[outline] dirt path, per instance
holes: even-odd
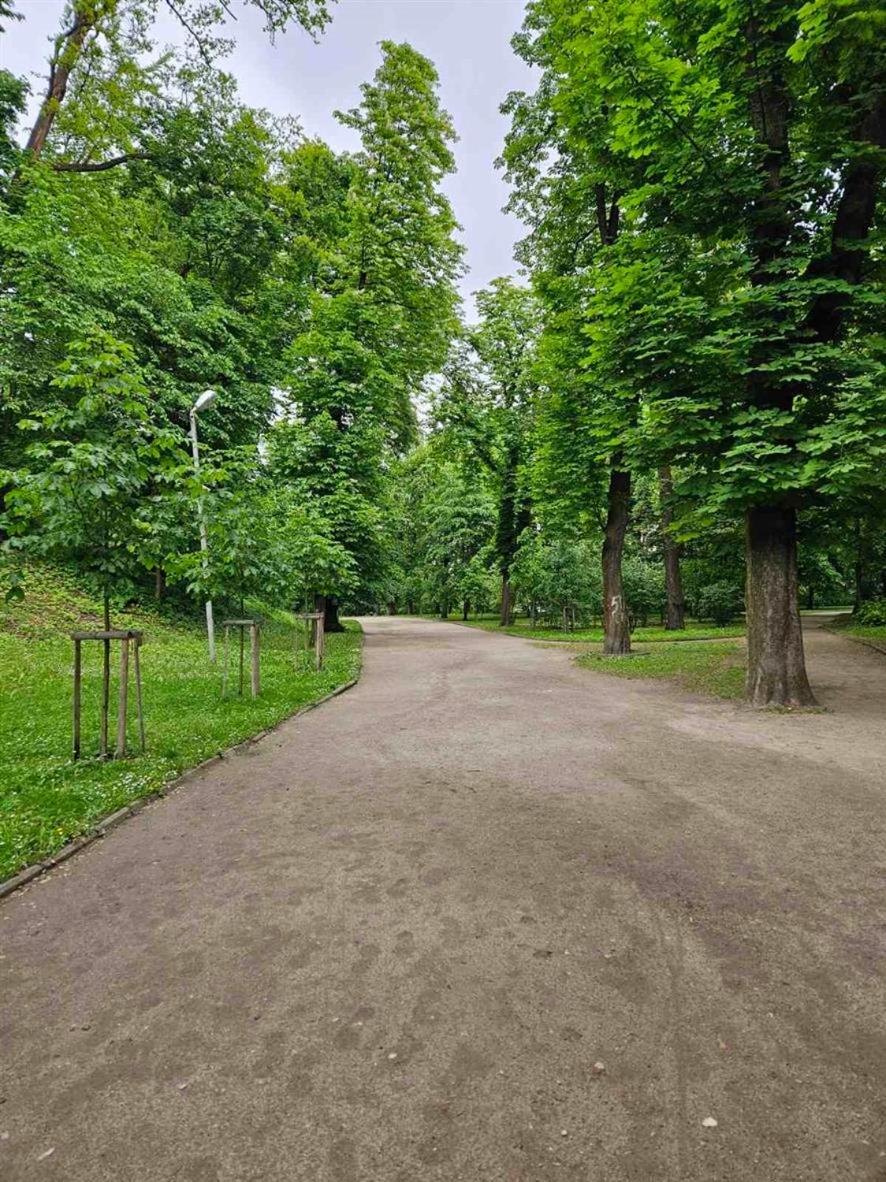
[[[833,715],[759,717],[653,684],[622,681],[574,668],[568,653],[450,625],[399,619],[367,620],[366,672],[359,687],[210,771],[0,907],[0,1176],[7,1182],[42,1179],[70,1182],[426,1182],[623,1182],[845,1182],[886,1179],[886,973],[884,967],[886,844],[886,660],[823,631],[810,638],[811,666]]]

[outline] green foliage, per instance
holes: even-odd
[[[719,625],[727,625],[742,611],[742,599],[734,584],[727,581],[711,582],[699,592],[695,601],[695,612],[699,619],[708,619]]]
[[[72,561],[100,582],[107,597],[131,581],[136,570],[156,563],[153,528],[160,501],[171,494],[185,460],[177,434],[151,421],[149,397],[130,348],[105,333],[96,332],[74,345],[51,385],[59,401],[19,425],[37,437],[25,450],[26,467],[11,474],[4,528],[9,532],[8,549],[57,561]]]
[[[191,481],[191,520],[196,521],[200,512],[205,513],[208,553],[177,548],[164,557],[169,574],[185,579],[189,591],[201,597],[213,597],[236,604],[255,597],[290,606],[313,600],[314,595],[348,591],[353,585],[354,563],[347,551],[332,538],[331,526],[319,516],[309,513],[298,493],[286,483],[275,480],[272,468],[261,460],[251,448],[237,452],[227,451],[219,457],[211,457],[201,471],[201,479]]]
[[[874,599],[861,605],[854,617],[855,622],[864,625],[886,626],[886,598]]]
[[[521,533],[530,523],[530,493],[528,471],[532,435],[535,349],[539,328],[539,309],[531,291],[506,279],[498,279],[476,296],[479,319],[455,345],[448,362],[444,382],[433,407],[437,426],[449,433],[449,445],[461,456],[469,456],[485,468],[497,501],[494,546],[498,569],[506,578],[515,559]]]
[[[453,237],[457,225],[440,183],[453,166],[450,144],[455,132],[437,97],[437,76],[430,62],[406,45],[382,43],[382,61],[373,81],[363,86],[361,106],[338,117],[361,135],[361,149],[350,162],[337,161],[316,145],[306,145],[290,156],[287,165],[289,195],[312,288],[304,324],[289,348],[286,415],[270,435],[273,462],[308,506],[330,525],[332,538],[351,555],[358,583],[338,588],[366,602],[389,594],[385,476],[389,465],[416,437],[413,400],[428,375],[442,364],[455,324],[455,284],[461,252]]]

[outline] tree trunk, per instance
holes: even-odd
[[[85,39],[95,24],[96,19],[91,7],[76,2],[72,5],[74,18],[72,26],[57,38],[51,64],[46,96],[41,105],[27,142],[26,150],[32,158],[37,159],[41,154],[59,109],[64,101],[71,72],[80,57]]]
[[[604,653],[610,655],[621,655],[629,653],[631,648],[629,622],[622,581],[622,561],[629,511],[631,477],[629,472],[615,466],[611,469],[608,493],[608,511],[602,553]]]
[[[680,564],[681,547],[674,538],[672,530],[673,514],[671,503],[673,488],[670,466],[663,466],[659,472],[659,479],[666,595],[666,607],[665,630],[683,630],[685,626],[685,611]]]
[[[507,573],[503,573],[501,585],[501,603],[500,626],[505,627],[511,623],[511,590],[509,578]]]
[[[158,602],[164,599],[166,592],[166,576],[164,568],[158,566],[155,570],[155,598]]]
[[[816,705],[806,674],[798,597],[796,511],[792,508],[767,506],[751,508],[746,515],[746,549],[747,579],[746,602],[748,647],[747,699],[754,706],[806,707]]]
[[[462,606],[462,620],[467,622],[469,615],[470,605],[469,600],[465,599]]]
[[[326,633],[335,632],[344,632],[345,630],[339,618],[339,607],[337,599],[331,596],[321,597],[322,603],[315,609],[324,613],[324,630]]]

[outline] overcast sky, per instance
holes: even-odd
[[[513,244],[521,235],[520,223],[502,211],[508,192],[493,164],[501,149],[507,123],[497,109],[509,90],[532,87],[531,73],[510,49],[510,36],[520,27],[524,0],[342,0],[333,6],[333,20],[317,45],[298,29],[290,31],[270,46],[256,18],[243,11],[229,34],[237,39],[237,48],[226,64],[238,79],[244,102],[299,117],[306,134],[320,136],[338,150],[355,147],[354,133],[337,125],[332,112],[358,104],[360,83],[371,77],[379,61],[379,40],[406,40],[434,61],[441,78],[441,100],[453,118],[460,139],[455,148],[458,171],[445,185],[462,228],[470,271],[462,285],[466,296],[498,275],[514,273]],[[46,64],[48,36],[58,30],[63,0],[20,0],[16,7],[26,18],[0,37],[0,63],[17,74],[41,74]],[[175,29],[163,25],[162,37],[171,40]],[[37,76],[31,84],[38,94],[43,84]]]

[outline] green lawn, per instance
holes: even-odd
[[[577,657],[577,663],[583,667],[611,675],[633,679],[665,679],[675,682],[690,692],[703,693],[726,699],[739,699],[743,697],[745,673],[745,647],[739,643],[715,642],[694,644],[690,642],[640,647],[625,657],[604,656],[601,652],[584,652]]]
[[[248,667],[245,699],[220,700],[220,671],[208,663],[204,633],[198,624],[151,612],[114,613],[113,625],[143,628],[142,671],[147,739],[147,754],[106,762],[88,755],[98,747],[98,709],[100,686],[100,645],[84,644],[83,759],[75,765],[70,758],[71,728],[72,647],[67,631],[94,626],[96,604],[69,580],[39,571],[23,604],[0,607],[0,870],[0,879],[53,852],[111,812],[155,790],[204,759],[280,721],[358,675],[361,661],[361,636],[358,625],[349,623],[347,633],[329,635],[325,668],[316,674],[306,653],[294,654],[292,622],[285,615],[266,621],[262,634],[261,695],[254,703],[248,696]],[[128,736],[132,748],[138,742],[133,710]],[[112,708],[116,701],[116,684],[112,684]]]
[[[886,625],[861,624],[855,621],[852,616],[848,614],[837,619],[829,626],[829,630],[841,632],[864,639],[873,640],[886,644]]]
[[[529,620],[524,618],[505,628],[500,627],[497,617],[483,616],[463,622],[470,626],[490,631],[531,639],[572,643],[579,642],[595,643],[603,640],[603,627],[578,628],[574,631],[540,626],[533,628]],[[689,620],[685,629],[678,633],[668,631],[660,626],[638,627],[632,634],[632,640],[650,642],[688,642],[699,640],[741,637],[745,634],[742,620],[727,626],[718,626]],[[451,619],[462,622],[460,618],[452,615]]]

